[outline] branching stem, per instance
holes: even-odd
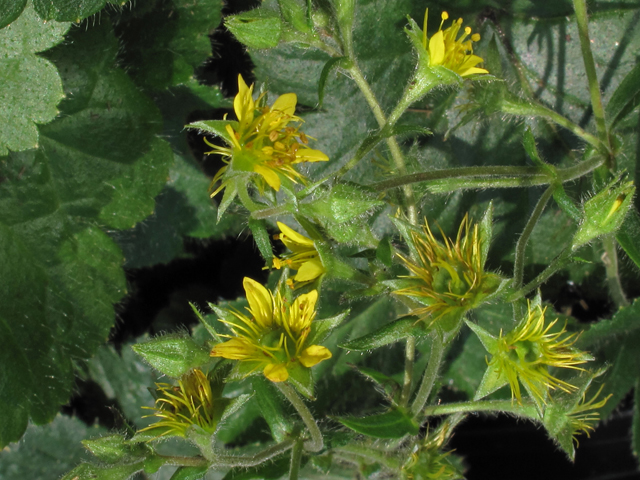
[[[514,414],[521,417],[539,421],[540,419],[536,406],[533,401],[527,400],[523,400],[522,404],[509,400],[481,400],[479,401],[474,401],[428,406],[423,411],[425,417],[440,415],[448,415],[458,413],[487,412]]]
[[[414,400],[411,411],[414,417],[418,416],[425,406],[437,378],[438,371],[441,363],[445,346],[437,334],[432,334],[431,339],[431,347],[429,357],[428,364],[423,376],[422,382]]]

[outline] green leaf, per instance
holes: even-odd
[[[294,424],[291,420],[291,416],[287,411],[287,407],[282,396],[270,381],[261,376],[256,376],[251,378],[252,386],[256,393],[256,399],[260,407],[262,415],[267,422],[271,431],[273,438],[278,442],[284,441],[293,430]]]
[[[254,479],[263,480],[276,480],[281,478],[289,471],[289,458],[279,458],[270,462],[266,462],[257,467],[249,468],[236,468],[232,469],[224,476],[222,480],[250,480]]]
[[[229,145],[233,145],[233,141],[226,129],[227,126],[231,126],[234,130],[238,130],[238,122],[229,120],[204,120],[202,121],[193,122],[185,126],[185,128],[194,129],[212,134],[225,140]]]
[[[332,331],[340,325],[349,314],[349,309],[335,316],[320,320],[314,320],[311,325],[311,330],[306,342],[307,345],[313,345],[322,344]]]
[[[634,405],[632,425],[632,445],[634,454],[637,456],[640,451],[640,379],[637,379],[634,391]]]
[[[609,124],[609,128],[613,128],[618,123],[636,107],[638,106],[638,96],[640,93],[640,64],[637,64],[624,78],[613,93],[609,101],[606,106],[605,113]]]
[[[169,480],[199,480],[203,479],[207,472],[209,468],[208,466],[203,466],[199,467],[179,467],[174,473]]]
[[[89,0],[79,1],[57,0],[32,0],[35,10],[41,18],[48,21],[51,20],[73,22],[77,23],[86,18],[96,13],[104,7],[106,0]]]
[[[51,423],[45,426],[37,427],[33,425],[28,427],[25,437],[18,443],[13,444],[0,451],[0,478],[7,480],[42,479],[58,478],[83,460],[87,460],[89,456],[80,441],[106,433],[105,429],[97,426],[89,427],[78,419],[61,415],[57,415]]]
[[[345,350],[366,351],[397,342],[408,337],[425,337],[429,333],[424,330],[422,323],[418,321],[415,317],[405,317],[396,320],[381,327],[377,330],[373,332],[340,345],[339,346]]]
[[[0,62],[0,103],[4,106],[0,112],[0,124],[4,125],[0,131],[0,155],[6,155],[9,150],[16,152],[38,147],[39,139],[36,124],[45,124],[54,119],[58,113],[57,105],[63,97],[62,83],[54,64],[35,54],[48,49],[62,41],[69,27],[69,23],[43,22],[38,18],[32,7],[28,6],[18,18],[5,28],[0,29],[0,51],[2,55]],[[17,9],[21,2],[15,2]],[[0,5],[0,11],[5,12]]]
[[[390,268],[392,267],[392,250],[390,241],[389,237],[385,236],[379,243],[375,253],[376,258],[382,262],[386,266]]]
[[[117,463],[124,462],[129,463],[145,457],[151,453],[151,449],[145,444],[141,443],[126,443],[125,437],[117,433],[100,437],[93,440],[83,440],[82,443],[90,452],[100,460],[106,463]]]
[[[331,417],[339,422],[349,428],[359,433],[376,438],[401,438],[407,435],[417,435],[419,431],[419,427],[410,416],[397,409],[394,409],[388,412],[380,414],[357,418],[353,417]]]
[[[322,110],[324,100],[326,83],[329,76],[331,72],[339,68],[348,68],[350,61],[345,57],[333,57],[326,62],[323,68],[319,78],[318,85],[318,104],[317,108]]]
[[[314,399],[314,383],[312,373],[312,369],[302,366],[298,361],[290,368],[288,368],[289,376],[287,381],[293,385],[299,393],[309,399]]]
[[[0,0],[0,29],[8,25],[18,18],[25,8],[28,0]]]
[[[156,202],[155,198],[165,184],[174,158],[172,150],[166,141],[157,138],[152,140],[151,150],[135,162],[126,174],[112,181],[114,192],[110,202],[101,209],[99,217],[108,226],[122,230],[132,228],[139,222],[153,214]]]
[[[374,209],[384,205],[384,202],[380,201],[374,193],[361,186],[354,184],[338,184],[319,198],[307,203],[300,205],[300,211],[309,215],[328,220],[340,224],[350,222],[355,218],[366,214]]]
[[[143,357],[146,362],[157,370],[173,378],[179,378],[188,372],[193,368],[202,366],[210,361],[209,350],[199,345],[189,337],[170,335],[156,338],[146,342],[133,345],[132,348],[136,353]]]
[[[134,474],[144,469],[145,464],[145,460],[140,460],[134,463],[114,466],[99,466],[87,463],[82,463],[64,476],[61,480],[127,480]]]
[[[188,82],[193,76],[195,70],[211,55],[211,45],[209,36],[221,21],[222,0],[160,0],[155,2],[147,2],[135,4],[123,11],[115,21],[117,34],[122,44],[121,60],[122,64],[136,83],[146,89],[161,90],[169,86]],[[154,8],[149,8],[150,3]]]
[[[266,8],[260,8],[226,17],[225,25],[232,34],[243,44],[251,48],[260,49],[264,49],[276,47],[280,40],[282,33],[282,20],[279,13],[274,10]]]

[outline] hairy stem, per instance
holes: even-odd
[[[311,437],[312,438],[304,443],[304,448],[311,452],[317,452],[322,450],[324,444],[322,435],[314,418],[302,399],[290,385],[284,382],[276,382],[274,384],[293,406],[301,417]]]
[[[291,457],[289,475],[289,480],[298,480],[303,448],[303,443],[299,438],[295,443],[292,450]]]
[[[459,413],[485,412],[506,413],[513,414],[535,420],[540,420],[538,412],[535,403],[529,400],[523,400],[522,404],[509,400],[481,400],[479,401],[474,401],[428,406],[423,411],[425,417],[440,415],[447,415]]]
[[[215,455],[213,461],[213,465],[219,467],[242,467],[246,468],[256,466],[261,464],[285,452],[294,446],[295,441],[291,439],[287,439],[277,444],[267,448],[254,455],[227,455],[223,454]]]
[[[603,262],[605,266],[608,286],[611,296],[617,308],[628,306],[629,302],[624,292],[620,279],[618,268],[618,262],[615,238],[611,235],[609,235],[604,237],[602,241],[604,249]]]
[[[376,191],[383,191],[413,183],[451,179],[465,179],[466,185],[459,184],[459,188],[503,188],[526,187],[551,184],[556,180],[537,167],[499,166],[478,166],[436,170],[395,177],[391,179],[368,185]],[[561,182],[567,182],[581,177],[591,172],[603,164],[605,160],[600,156],[595,156],[576,165],[562,169],[557,169],[557,180]]]
[[[379,463],[393,470],[397,470],[402,466],[398,459],[388,456],[383,452],[369,446],[364,446],[356,444],[349,444],[344,446],[333,449],[333,451],[344,453],[348,453],[354,455],[369,459]]]
[[[516,245],[515,254],[513,285],[513,289],[519,289],[522,285],[524,274],[525,251],[527,243],[532,232],[554,191],[554,187],[550,186],[545,191],[537,203]]]
[[[164,460],[164,464],[169,465],[179,466],[198,467],[206,466],[210,464],[210,462],[206,458],[197,456],[197,457],[168,456],[167,456],[159,456]]]
[[[445,346],[440,340],[438,335],[433,334],[431,340],[431,347],[429,357],[428,364],[423,376],[422,382],[414,400],[411,410],[414,417],[418,416],[425,406],[427,402],[436,380],[438,372],[442,359]]]
[[[415,355],[416,340],[412,336],[406,339],[405,354],[405,360],[403,384],[400,401],[400,405],[404,406],[408,405],[412,387],[412,380]]]
[[[571,247],[568,247],[550,263],[547,268],[540,273],[537,277],[520,289],[507,296],[505,300],[508,302],[513,302],[521,298],[542,284],[558,271],[570,262],[573,251]]]

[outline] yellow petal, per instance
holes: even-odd
[[[269,291],[263,286],[257,282],[247,277],[245,277],[243,281],[243,286],[245,290],[247,300],[249,304],[249,310],[251,313],[257,324],[264,328],[271,326],[273,319],[273,308],[272,297]]]
[[[332,357],[331,353],[326,347],[317,345],[312,345],[303,351],[298,358],[302,365],[308,368],[312,367],[324,360],[328,359]]]
[[[274,103],[271,108],[271,111],[284,113],[286,115],[291,116],[295,113],[295,109],[297,101],[297,97],[295,93],[288,93],[280,96]]]
[[[301,148],[296,153],[296,160],[292,163],[310,162],[327,161],[330,159],[326,154],[319,150],[312,149],[306,148]]]
[[[284,235],[288,239],[292,242],[301,245],[309,246],[313,246],[313,241],[305,236],[297,232],[281,222],[276,222],[280,230]]]
[[[272,169],[259,165],[255,165],[253,169],[256,173],[260,174],[271,188],[272,188],[276,191],[279,191],[281,183],[280,179],[276,172]]]
[[[473,67],[459,74],[463,77],[474,74],[489,74],[488,70],[481,68]]]
[[[269,364],[264,368],[263,372],[266,378],[274,382],[282,382],[287,380],[289,376],[287,369],[285,364]]]
[[[294,280],[298,282],[306,282],[311,281],[323,274],[325,270],[320,260],[318,259],[311,259],[311,260],[304,262],[298,270],[296,276],[295,274]]]
[[[440,30],[435,34],[433,35],[429,41],[429,46],[430,66],[440,65],[443,63],[445,56],[445,47],[444,38],[442,30]]]
[[[249,124],[253,119],[255,108],[255,104],[252,98],[253,89],[253,85],[248,88],[241,75],[238,75],[238,81],[239,91],[234,100],[234,110],[240,122],[244,121]]]
[[[235,360],[242,360],[250,357],[253,349],[252,346],[242,339],[240,338],[233,338],[225,342],[215,345],[210,354],[213,357],[220,357]]]

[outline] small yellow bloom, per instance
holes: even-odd
[[[140,431],[160,431],[159,437],[166,436],[185,436],[189,427],[196,425],[210,433],[214,432],[226,404],[227,400],[220,398],[214,398],[211,384],[212,380],[199,369],[195,369],[180,379],[177,386],[161,383],[156,384],[158,391],[158,396],[153,414],[146,417],[158,417],[159,421]]]
[[[311,324],[316,314],[315,308],[318,296],[317,290],[298,296],[290,306],[279,292],[274,295],[264,287],[246,276],[243,283],[249,305],[247,309],[249,315],[233,310],[228,311],[236,318],[232,320],[219,320],[228,325],[235,336],[221,335],[230,339],[226,342],[216,345],[211,352],[211,356],[254,363],[254,370],[262,369],[264,376],[274,382],[286,381],[289,376],[289,369],[299,362],[304,367],[309,368],[332,356],[331,352],[325,347],[317,345],[306,345],[307,338],[311,330]]]
[[[603,384],[590,401],[586,401],[586,392],[583,394],[582,399],[568,414],[570,422],[573,440],[578,444],[577,437],[583,433],[590,437],[590,432],[594,431],[593,424],[598,422],[600,418],[599,414],[596,410],[603,407],[612,395],[611,393],[603,399],[596,403],[595,401],[602,391],[604,386]]]
[[[292,280],[296,282],[296,288],[307,284],[313,281],[326,272],[312,240],[301,234],[300,234],[281,222],[276,222],[281,232],[276,238],[282,241],[291,252],[273,260],[273,268],[279,269],[284,267],[288,267],[298,271]],[[290,280],[290,287],[294,283]]]
[[[449,239],[442,233],[444,245],[436,240],[426,220],[421,234],[413,232],[412,237],[420,260],[416,263],[409,259],[399,255],[412,275],[405,277],[412,281],[413,286],[396,291],[394,293],[421,299],[427,306],[415,310],[411,313],[428,319],[430,324],[449,314],[461,314],[474,307],[485,296],[497,288],[497,275],[484,273],[482,255],[482,245],[478,225],[471,226],[467,215],[460,225],[455,241]]]
[[[424,19],[423,38],[422,40],[423,46],[429,53],[430,66],[443,66],[455,72],[463,77],[474,74],[485,74],[490,73],[485,69],[476,66],[484,61],[482,58],[473,54],[473,48],[472,43],[480,40],[480,35],[477,33],[471,35],[471,27],[466,27],[463,34],[458,38],[458,34],[463,22],[462,17],[455,21],[446,29],[442,30],[443,23],[449,18],[448,12],[442,12],[441,16],[442,20],[438,31],[427,41],[427,31],[428,9],[426,9]]]
[[[592,358],[587,354],[573,347],[577,339],[576,334],[565,336],[566,326],[556,333],[550,332],[557,320],[545,325],[545,309],[539,307],[529,308],[528,314],[515,329],[505,335],[501,332],[494,347],[489,351],[494,356],[489,362],[489,367],[503,374],[510,385],[512,395],[521,403],[520,382],[538,404],[546,404],[546,397],[549,389],[559,389],[569,393],[577,387],[555,377],[548,371],[551,367],[583,370],[576,366],[585,363]]]
[[[320,151],[307,147],[308,140],[304,133],[289,124],[303,121],[294,115],[297,99],[295,93],[288,93],[281,96],[270,106],[266,106],[265,94],[260,95],[256,101],[253,100],[253,84],[249,88],[239,74],[238,79],[239,91],[234,100],[234,110],[238,119],[238,124],[236,130],[230,125],[226,126],[229,146],[222,147],[211,144],[205,140],[214,149],[207,154],[220,154],[228,165],[219,170],[213,180],[212,185],[223,178],[228,171],[256,172],[262,180],[258,185],[263,190],[263,181],[278,192],[281,185],[281,175],[296,183],[306,180],[292,165],[304,162],[328,161],[327,155]],[[211,196],[213,196],[226,187],[225,180]]]

